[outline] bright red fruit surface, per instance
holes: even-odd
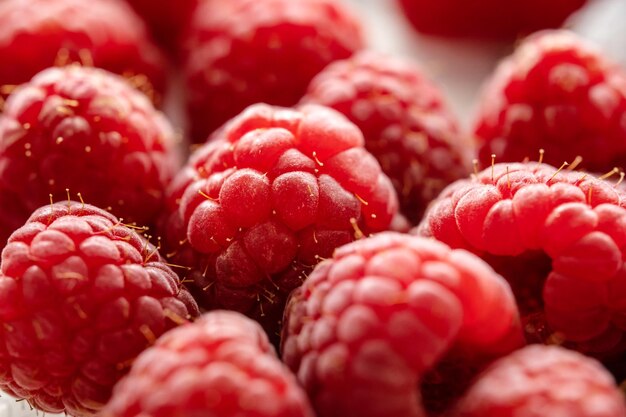
[[[565,161],[572,162],[578,155],[583,157],[581,168],[597,172],[605,172],[626,165],[626,71],[604,57],[601,52],[572,33],[565,31],[548,31],[534,35],[523,42],[512,56],[502,62],[486,86],[481,101],[481,107],[475,121],[475,133],[480,150],[480,160],[485,166],[491,164],[491,155],[495,154],[500,162],[518,162],[527,157],[534,158],[540,148],[545,149],[544,162],[559,166]]]
[[[173,262],[188,267],[190,271],[180,270],[202,306],[210,309],[221,308],[234,309],[260,320],[271,333],[277,332],[277,323],[281,318],[286,295],[300,284],[318,261],[332,255],[334,249],[360,236],[387,229],[397,211],[397,198],[391,182],[382,172],[376,160],[363,147],[363,137],[359,129],[337,112],[320,106],[308,105],[295,110],[255,104],[218,131],[211,141],[196,150],[187,166],[175,179],[169,195],[170,211],[163,237]]]
[[[178,166],[174,151],[175,141],[173,131],[165,117],[155,109],[147,97],[134,89],[120,77],[99,69],[76,66],[47,69],[11,94],[6,103],[0,122],[0,235],[2,247],[11,232],[26,220],[32,211],[50,201],[49,194],[57,201],[66,197],[66,188],[74,195],[80,192],[85,201],[103,208],[110,207],[113,213],[129,223],[134,222],[144,225],[153,221],[164,203],[164,189]]]
[[[319,417],[351,416],[378,417],[413,417],[437,414],[471,380],[473,368],[511,351],[523,344],[514,298],[506,282],[477,257],[461,250],[452,250],[441,242],[393,233],[382,233],[337,249],[331,259],[319,264],[301,287],[293,293],[286,310],[283,340],[283,358],[304,386]]]
[[[624,322],[626,291],[626,266],[623,260],[626,246],[626,196],[610,184],[585,173],[562,170],[535,162],[527,163],[497,164],[468,179],[451,184],[430,207],[417,231],[420,235],[431,236],[456,248],[464,248],[477,254],[508,280],[516,296],[528,340],[549,343],[558,343],[600,357],[619,355],[626,351],[626,326]]]
[[[3,0],[0,4],[0,54],[3,63],[0,67],[0,85],[17,85],[28,81],[37,73],[51,66],[78,62],[88,66],[93,65],[127,77],[141,90],[154,96],[156,102],[165,86],[164,58],[150,39],[144,24],[128,5],[118,0]]]
[[[585,4],[587,0],[510,0],[506,1],[496,0],[467,1],[463,0],[398,0],[406,16],[417,30],[429,34],[458,37],[466,37],[511,40],[534,31],[542,29],[559,27],[569,15]]]
[[[626,417],[626,408],[623,395],[608,372],[603,368],[601,364],[590,358],[560,347],[533,345],[515,352],[493,363],[476,381],[460,401],[451,415],[455,417],[536,417],[557,416],[580,417]]]
[[[406,61],[371,52],[361,52],[348,59],[331,64],[313,79],[302,102],[325,105],[342,113],[360,128],[364,135],[366,148],[376,157],[386,174],[390,177],[399,196],[402,213],[416,224],[420,219],[428,203],[435,198],[446,185],[469,174],[474,145],[463,138],[455,118],[445,104],[437,87],[424,76],[419,68]]]
[[[287,368],[280,362],[261,327],[246,317],[234,312],[217,311],[208,313],[192,324],[180,327],[169,332],[159,339],[153,347],[142,353],[134,364],[130,373],[116,387],[111,401],[99,416],[103,417],[139,417],[208,416],[231,417],[313,417],[307,397]]]
[[[26,400],[33,406],[46,412],[58,413],[63,412],[76,417],[91,416],[108,401],[113,386],[127,371],[134,358],[164,332],[198,314],[198,307],[189,294],[181,285],[176,275],[164,262],[155,248],[109,213],[89,205],[71,202],[45,206],[34,212],[25,225],[13,233],[3,252],[0,279],[0,385],[4,391]]]
[[[356,50],[362,48],[364,43],[358,21],[348,10],[335,0],[264,0],[231,0],[227,1],[206,1],[196,9],[186,42],[186,53],[185,74],[188,93],[188,108],[193,141],[202,142],[218,127],[250,105],[261,102],[283,106],[294,106],[305,92],[309,81],[330,62],[348,57]]]

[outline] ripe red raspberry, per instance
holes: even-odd
[[[165,188],[177,167],[174,155],[174,133],[163,114],[156,111],[148,99],[119,77],[99,69],[73,66],[45,70],[13,92],[7,101],[0,124],[0,195],[3,199],[0,209],[1,217],[23,223],[32,211],[48,202],[50,192],[56,199],[64,197],[68,188],[74,193],[80,192],[86,201],[100,207],[111,206],[113,213],[128,222],[151,223],[162,208]],[[2,246],[13,229],[9,223],[0,219]]]
[[[419,69],[406,61],[371,52],[361,52],[348,59],[331,64],[313,79],[302,102],[321,104],[338,110],[359,127],[364,134],[366,147],[378,160],[386,174],[390,177],[399,196],[402,213],[414,223],[419,221],[428,203],[435,198],[446,185],[469,174],[473,152],[472,145],[462,138],[457,126],[457,122],[445,104],[439,90],[424,77]]]
[[[291,106],[297,103],[304,93],[310,80],[330,62],[348,57],[356,50],[362,48],[364,43],[358,22],[351,12],[335,0],[263,0],[231,0],[227,1],[209,1],[201,3],[195,11],[186,42],[187,55],[185,69],[188,97],[188,109],[193,141],[202,143],[210,133],[250,105],[261,102],[282,106]]]
[[[430,207],[417,231],[420,235],[431,236],[453,247],[466,249],[479,255],[509,281],[515,293],[529,341],[560,343],[587,353],[603,357],[612,354],[620,354],[626,351],[626,325],[624,321],[626,292],[626,267],[623,260],[626,249],[626,195],[605,182],[583,173],[557,169],[547,165],[532,162],[521,164],[497,164],[466,180],[461,180],[449,186]]]
[[[162,336],[155,345],[141,354],[126,377],[116,386],[111,401],[99,416],[104,417],[138,417],[142,416],[161,417],[184,416],[257,417],[313,417],[307,397],[287,368],[280,362],[262,329],[258,324],[234,312],[220,311],[208,313],[193,324],[177,328]]]
[[[485,0],[469,2],[454,0],[398,0],[406,16],[416,29],[423,33],[446,36],[512,40],[520,36],[541,29],[559,27],[568,16],[585,4],[587,0],[551,0],[547,2],[543,0]]]
[[[10,394],[27,400],[33,407],[48,412],[66,412],[73,416],[90,416],[104,405],[109,398],[113,385],[125,374],[133,359],[162,333],[198,314],[197,306],[187,291],[182,289],[177,277],[162,260],[154,247],[110,214],[93,206],[72,202],[65,202],[43,207],[34,212],[25,225],[13,233],[3,252],[0,279],[0,387]]]
[[[294,110],[259,104],[249,108],[216,133],[213,139],[195,152],[187,166],[175,179],[169,195],[170,211],[164,236],[174,262],[191,268],[183,277],[190,281],[201,306],[211,309],[222,308],[240,311],[260,321],[270,333],[274,332],[281,317],[286,296],[298,286],[319,260],[330,256],[335,248],[354,239],[355,235],[367,234],[387,229],[397,209],[397,198],[390,180],[384,175],[375,159],[363,147],[363,137],[359,129],[334,110],[312,105]]]
[[[451,249],[439,242],[388,232],[338,248],[332,259],[319,264],[301,287],[294,292],[286,309],[283,339],[283,358],[304,386],[319,417],[349,416],[378,417],[416,417],[425,415],[423,405],[441,408],[441,404],[432,404],[441,397],[454,395],[447,388],[469,382],[470,375],[438,373],[439,381],[428,377],[438,363],[450,363],[449,358],[464,359],[461,365],[469,371],[475,364],[507,353],[522,345],[523,341],[513,296],[505,281],[478,258],[464,251]]]
[[[500,161],[520,161],[527,157],[535,155],[539,148],[545,148],[545,162],[558,166],[564,161],[572,161],[577,155],[584,155],[583,165],[587,170],[603,172],[626,163],[626,73],[614,63],[610,62],[595,48],[568,31],[548,31],[529,37],[515,53],[501,64],[483,93],[481,108],[475,122],[475,132],[480,148],[480,160],[485,164],[490,163],[491,154],[495,153]]]
[[[2,0],[0,4],[0,55],[6,64],[0,65],[0,86],[17,85],[28,81],[37,73],[54,65],[64,65],[71,62],[80,62],[84,65],[93,65],[131,78],[135,85],[158,100],[158,92],[163,92],[165,85],[164,61],[162,55],[150,39],[144,24],[129,6],[118,0]]]
[[[534,345],[515,352],[495,362],[480,376],[457,405],[451,415],[455,417],[513,417],[517,416],[532,417],[560,416],[575,417],[626,417],[626,408],[623,395],[608,372],[597,361],[561,347]]]
[[[172,53],[176,53],[178,51],[180,39],[190,21],[193,10],[197,5],[199,0],[126,0],[133,8],[147,23],[155,39]]]

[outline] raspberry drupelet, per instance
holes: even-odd
[[[525,158],[534,156],[539,148],[546,149],[544,162],[558,166],[564,161],[572,161],[579,155],[584,156],[581,167],[592,172],[605,172],[613,168],[626,165],[626,72],[615,63],[611,62],[597,49],[571,32],[562,30],[541,32],[530,37],[521,44],[512,56],[503,61],[485,87],[474,129],[478,143],[481,162],[486,165],[490,163],[491,154],[496,153],[499,162],[519,162]]]
[[[450,416],[457,417],[513,417],[517,416],[532,417],[560,416],[577,417],[626,417],[626,409],[623,394],[616,385],[610,374],[597,361],[570,350],[555,346],[532,345],[524,348],[494,362],[475,382],[455,407]]]
[[[154,345],[139,356],[128,375],[116,386],[111,401],[98,417],[134,417],[149,416],[153,417],[204,416],[235,417],[314,417],[306,395],[295,378],[279,360],[261,327],[253,321],[237,313],[228,311],[214,311],[206,314],[192,324],[180,327],[165,334]]]
[[[217,128],[250,105],[261,103],[283,106],[294,106],[304,94],[310,80],[330,62],[348,57],[365,45],[359,23],[350,10],[335,0],[263,0],[204,1],[196,8],[185,42],[186,57],[184,68],[187,87],[188,116],[190,120],[192,141],[201,143]]]
[[[152,42],[143,22],[126,3],[116,0],[2,0],[0,4],[0,55],[5,63],[11,61],[11,65],[0,65],[0,86],[8,87],[29,81],[36,74],[51,66],[79,62],[86,66],[96,66],[127,77],[140,89],[150,95],[157,103],[165,87],[165,61],[159,50]]]
[[[68,188],[72,193],[80,192],[86,201],[103,208],[111,207],[113,213],[128,223],[150,224],[163,206],[165,188],[179,164],[175,148],[176,142],[172,128],[162,113],[156,111],[147,97],[134,89],[121,77],[99,69],[76,66],[47,69],[13,92],[8,98],[0,122],[0,228],[1,248],[16,224],[22,224],[35,209],[47,203],[51,194],[57,199],[64,197]]]
[[[286,309],[282,351],[284,361],[294,372],[307,391],[318,417],[360,416],[367,417],[419,417],[439,414],[473,377],[472,370],[523,345],[523,339],[514,298],[506,282],[477,257],[462,250],[452,250],[442,243],[409,235],[386,232],[346,245],[336,250],[332,259],[319,263],[302,286],[293,292]],[[458,360],[459,367],[446,368]]]
[[[296,110],[259,104],[250,107],[219,130],[212,140],[195,151],[188,164],[174,181],[169,193],[169,211],[162,234],[173,262],[190,268],[180,274],[190,284],[200,305],[209,309],[225,308],[240,311],[260,321],[273,337],[282,314],[285,296],[298,285],[320,260],[330,256],[335,248],[358,237],[387,229],[397,211],[397,197],[390,181],[382,172],[375,158],[364,149],[362,132],[339,113],[321,106],[309,105]]]
[[[114,384],[126,373],[134,358],[164,332],[198,314],[198,308],[192,297],[181,285],[176,275],[163,261],[156,248],[112,215],[94,206],[69,201],[45,206],[35,211],[25,225],[14,232],[2,253],[0,284],[0,388],[12,395],[27,400],[34,408],[53,413],[65,412],[76,417],[92,416],[108,401]]]
[[[528,340],[532,342],[558,343],[604,359],[626,352],[626,326],[623,319],[626,294],[626,266],[623,260],[626,242],[626,195],[609,183],[588,174],[561,169],[535,162],[495,164],[470,178],[451,184],[430,207],[415,233],[435,238],[453,247],[466,249],[477,254],[508,280],[515,294]]]
[[[420,219],[428,203],[435,198],[446,185],[469,174],[475,146],[459,132],[457,121],[445,104],[442,96],[437,87],[423,75],[420,69],[408,61],[368,51],[358,53],[348,59],[332,63],[313,79],[302,102],[321,104],[335,109],[343,114],[360,128],[364,135],[366,148],[376,157],[386,174],[390,177],[399,196],[402,212],[411,221],[416,224]]]

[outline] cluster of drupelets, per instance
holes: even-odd
[[[412,63],[367,50],[359,20],[338,1],[330,0],[127,0],[3,0],[0,9],[0,191],[0,388],[41,411],[81,417],[312,417],[626,417],[626,402],[616,382],[626,378],[626,194],[621,168],[626,160],[626,71],[569,31],[557,30],[532,34],[498,67],[485,88],[471,135],[460,128],[437,87]],[[436,34],[504,38],[560,23],[585,1],[512,2],[507,12],[495,1],[464,15],[454,1],[399,1],[417,29]],[[185,99],[188,135],[180,135],[159,108],[164,104],[180,113],[179,99]],[[516,23],[503,28],[496,16],[513,11]],[[184,85],[166,88],[176,66]]]

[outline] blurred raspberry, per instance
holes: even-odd
[[[366,148],[376,157],[386,174],[390,177],[399,196],[403,214],[415,224],[419,221],[427,205],[449,183],[466,176],[469,172],[473,155],[473,145],[460,134],[456,120],[444,103],[440,91],[422,74],[420,69],[406,61],[367,51],[359,53],[348,59],[331,64],[313,79],[302,102],[325,105],[342,113],[360,128],[364,135]]]
[[[310,80],[330,62],[349,57],[354,51],[363,47],[363,41],[358,20],[336,0],[230,0],[226,1],[208,1],[201,3],[194,13],[186,42],[186,60],[185,69],[188,97],[188,108],[193,142],[204,142],[208,135],[222,124],[242,111],[248,106],[260,102],[282,106],[293,106],[302,97]]]
[[[591,171],[604,172],[626,164],[626,71],[609,61],[596,49],[572,33],[565,31],[548,31],[533,36],[524,41],[512,56],[503,61],[486,87],[481,100],[481,108],[475,122],[475,133],[479,142],[481,163],[490,165],[491,154],[495,154],[499,162],[520,161],[527,157],[534,157],[540,148],[545,149],[544,162],[558,166],[565,161],[571,162],[578,156],[584,156],[581,167]]]
[[[169,194],[170,214],[164,221],[164,237],[173,262],[191,268],[180,276],[190,283],[200,304],[209,309],[225,308],[240,311],[260,321],[273,337],[277,331],[286,296],[303,281],[305,277],[319,261],[332,255],[335,248],[358,237],[389,228],[397,209],[397,198],[390,180],[384,175],[375,159],[363,147],[363,136],[355,126],[335,111],[320,106],[310,105],[294,110],[255,104],[218,131],[211,141],[196,150],[187,166],[174,181]]]
[[[561,416],[576,417],[626,417],[626,408],[623,395],[608,372],[596,361],[572,351],[554,346],[550,347],[534,345],[515,352],[493,363],[477,380],[461,400],[451,415],[455,417],[514,417],[518,416],[531,417]]]
[[[65,412],[76,417],[91,416],[106,403],[117,380],[126,373],[134,358],[164,332],[198,314],[198,308],[188,292],[182,288],[176,276],[163,261],[155,248],[109,213],[92,206],[70,201],[46,206],[34,212],[26,224],[13,234],[3,252],[0,279],[0,387],[11,395],[26,399],[34,408],[53,413]]]
[[[175,140],[171,126],[160,112],[156,111],[148,99],[119,77],[99,69],[73,66],[45,70],[13,92],[8,98],[0,123],[0,213],[0,236],[3,246],[14,225],[23,223],[32,211],[50,201],[49,194],[56,200],[65,198],[67,188],[73,193],[81,193],[85,201],[103,208],[111,206],[113,213],[129,223],[136,222],[142,225],[153,222],[163,205],[165,188],[178,166],[174,153]]]
[[[0,65],[0,86],[13,86],[29,81],[35,74],[51,66],[79,62],[86,66],[96,66],[129,78],[134,85],[158,102],[165,87],[165,65],[162,55],[150,39],[144,24],[128,5],[118,0],[1,0],[0,5],[0,55],[6,64]]]
[[[319,417],[359,416],[368,417],[420,417],[425,415],[425,409],[435,415],[444,410],[471,380],[474,375],[469,371],[522,345],[522,333],[513,296],[505,281],[478,258],[464,251],[451,249],[440,242],[393,233],[381,233],[372,237],[338,248],[330,260],[320,263],[300,288],[294,292],[287,305],[283,338],[283,358],[304,386]],[[460,363],[458,369],[465,368],[465,373],[447,373],[448,364]]]
[[[183,326],[169,332],[160,338],[154,346],[142,353],[134,364],[129,375],[116,386],[112,398],[99,417],[138,417],[142,416],[161,417],[185,416],[254,417],[313,417],[307,397],[289,371],[278,359],[261,327],[250,319],[233,312],[219,311],[208,313],[191,325]]]
[[[623,260],[626,247],[626,194],[606,182],[584,173],[557,169],[548,165],[531,162],[527,163],[497,164],[468,179],[451,184],[430,207],[417,231],[421,235],[433,237],[455,248],[463,248],[475,253],[485,260],[510,283],[517,300],[527,338],[531,342],[541,342],[564,345],[603,359],[623,355],[626,350],[626,323],[623,318],[626,313],[626,266]]]
[[[428,34],[457,37],[467,37],[493,39],[513,40],[518,37],[542,29],[560,27],[567,17],[585,4],[587,0],[551,0],[547,2],[543,0],[486,0],[465,2],[456,0],[398,0],[406,16],[418,31]]]

